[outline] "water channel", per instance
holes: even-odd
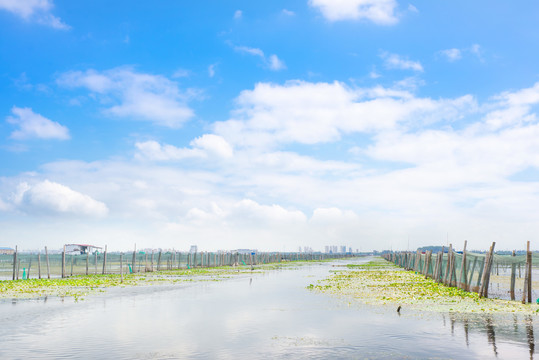
[[[321,263],[280,270],[273,270],[220,281],[187,282],[176,285],[114,288],[76,302],[72,299],[4,300],[0,303],[0,359],[314,359],[479,359],[529,359],[534,357],[534,328],[538,328],[536,318],[522,315],[470,316],[410,311],[403,307],[400,316],[392,306],[365,306],[349,299],[313,292],[306,289],[308,285],[330,275],[332,263]],[[353,260],[364,263],[370,259]]]

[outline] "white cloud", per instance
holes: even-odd
[[[449,61],[452,62],[459,60],[466,54],[470,54],[476,57],[479,61],[484,62],[483,51],[480,45],[476,44],[472,44],[470,47],[458,49],[459,48],[454,48],[442,50],[438,53],[440,54]]]
[[[416,13],[419,13],[419,10],[414,5],[410,4],[408,6],[408,11]]]
[[[309,0],[309,5],[319,9],[324,17],[330,21],[349,20],[367,20],[379,25],[392,25],[398,23],[398,18],[395,12],[398,5],[396,0]]]
[[[33,21],[43,25],[52,27],[56,29],[65,30],[70,29],[70,26],[62,22],[59,18],[52,15],[51,11],[54,5],[52,0],[0,0],[0,10],[2,9],[11,12],[27,21]]]
[[[404,125],[412,126],[457,118],[461,113],[473,110],[476,105],[473,97],[467,96],[461,98],[446,100],[434,100],[426,98],[415,98],[409,91],[389,89],[378,87],[367,89],[352,89],[341,83],[313,83],[301,81],[290,81],[282,85],[267,83],[256,84],[254,90],[244,90],[236,100],[237,108],[230,120],[215,123],[213,130],[233,144],[250,147],[270,147],[279,144],[294,143],[309,144],[333,142],[339,140],[344,134],[359,133],[370,133],[383,130],[391,130]]]
[[[212,64],[208,66],[208,75],[211,79],[212,78],[215,76],[215,67],[218,65],[216,64]]]
[[[369,77],[372,79],[376,79],[382,77],[380,76],[383,76],[376,71],[374,70],[369,73]]]
[[[265,58],[264,52],[261,49],[257,48],[253,48],[245,46],[234,46],[234,50],[238,52],[251,55],[258,56],[262,58]]]
[[[44,214],[66,214],[102,217],[107,215],[108,209],[104,203],[97,201],[90,197],[74,190],[64,185],[46,180],[31,185],[25,182],[19,184],[13,198],[13,203],[21,210],[29,213]]]
[[[448,230],[451,242],[467,240],[479,249],[495,239],[501,248],[523,246],[522,241],[539,232],[536,216],[539,199],[539,182],[534,178],[520,179],[521,172],[539,173],[539,122],[536,111],[539,100],[539,83],[526,88],[503,92],[480,104],[470,95],[453,98],[429,99],[400,88],[354,88],[341,83],[315,83],[292,81],[280,85],[261,83],[239,95],[230,120],[219,124],[215,133],[202,135],[183,148],[153,142],[139,143],[138,155],[150,161],[138,161],[131,159],[89,162],[67,161],[45,164],[35,172],[0,178],[0,207],[8,219],[0,224],[0,236],[10,238],[13,233],[30,245],[35,237],[35,231],[39,231],[39,239],[51,239],[47,244],[64,243],[76,233],[122,248],[131,247],[136,240],[138,246],[180,247],[184,252],[190,243],[197,243],[201,249],[248,248],[292,250],[304,244],[320,250],[327,244],[341,244],[363,249],[406,248],[409,234],[411,247],[444,242]],[[38,184],[47,180],[68,186],[103,202],[110,208],[106,223],[94,228],[69,219],[63,212],[51,210],[55,201],[34,199],[28,189],[14,190],[20,183]],[[60,216],[62,226],[51,226],[54,219],[36,220],[32,232],[9,217],[19,211],[38,215],[43,208]],[[189,159],[181,164],[157,160],[180,160]],[[24,202],[12,194],[27,194]]]
[[[56,139],[65,140],[70,138],[68,129],[58,123],[46,118],[39,114],[33,112],[31,108],[20,108],[15,106],[11,109],[13,116],[7,117],[6,121],[11,124],[18,126],[20,128],[11,133],[10,137],[14,139],[20,140],[36,138],[45,139]]]
[[[0,211],[7,211],[11,209],[11,206],[6,202],[4,202],[0,197]]]
[[[270,69],[276,71],[281,70],[286,68],[285,64],[275,55],[271,55],[268,60]]]
[[[294,16],[295,14],[296,13],[287,9],[283,9],[282,12],[283,15],[290,16]]]
[[[481,59],[482,54],[482,50],[480,45],[478,44],[473,44],[470,48],[470,52],[475,55],[479,58]]]
[[[387,68],[392,69],[413,70],[419,72],[423,72],[423,67],[420,62],[407,59],[398,55],[385,52],[381,54],[382,59],[384,59],[384,63]]]
[[[261,58],[269,69],[275,71],[284,70],[286,66],[283,61],[274,54],[267,57],[261,49],[257,48],[253,48],[245,46],[233,46],[234,50],[240,53],[256,56]]]
[[[197,138],[190,142],[191,148],[179,148],[172,145],[162,145],[155,141],[151,141],[139,142],[135,144],[136,148],[140,151],[135,155],[140,159],[145,159],[159,161],[168,161],[181,160],[189,158],[207,158],[211,157],[223,159],[227,159],[233,157],[234,153],[233,149],[229,143],[222,137],[212,134],[205,134]]]
[[[242,18],[243,14],[241,10],[236,10],[234,13],[234,19],[236,19],[237,20]]]
[[[57,80],[58,85],[70,88],[84,88],[101,97],[105,103],[114,102],[115,104],[105,109],[105,114],[137,120],[149,121],[161,126],[173,128],[178,128],[194,116],[194,111],[186,104],[192,96],[188,91],[181,91],[176,82],[170,80],[163,76],[140,73],[128,67],[123,67],[100,72],[95,70],[79,71],[73,71],[62,74]]]
[[[462,54],[460,49],[454,48],[450,48],[452,49],[448,49],[440,51],[440,52],[448,61],[453,62],[461,59],[462,58]]]

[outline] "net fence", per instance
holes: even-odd
[[[539,289],[539,284],[531,279],[539,279],[539,255],[531,252],[522,252],[505,255],[475,252],[470,251],[456,252],[450,249],[448,251],[433,253],[432,251],[420,252],[395,252],[385,255],[386,259],[405,269],[414,271],[443,284],[460,288],[469,291],[476,292],[485,297],[494,297],[503,299],[520,300],[526,297],[528,302],[538,298],[539,292],[532,289]]]
[[[57,278],[81,275],[133,273],[180,269],[187,269],[205,267],[234,266],[245,266],[295,261],[317,261],[341,258],[351,256],[350,254],[296,253],[262,252],[250,253],[228,252],[199,252],[195,253],[174,251],[155,251],[153,252],[131,252],[127,253],[111,252],[98,252],[82,254],[78,253],[47,253],[43,252],[8,254],[0,254],[0,280],[40,278]]]

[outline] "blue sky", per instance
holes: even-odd
[[[208,250],[251,247],[263,250],[295,250],[300,246],[345,245],[364,250],[409,247],[445,243],[448,237],[458,248],[467,239],[471,247],[484,248],[495,239],[500,249],[521,248],[539,232],[535,215],[539,202],[538,161],[539,37],[536,2],[475,1],[319,0],[253,2],[249,1],[120,1],[0,0],[0,243],[35,249],[79,240],[122,250],[131,246],[187,249],[192,243]]]

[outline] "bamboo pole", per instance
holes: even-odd
[[[444,276],[444,281],[442,282],[446,285],[449,285],[448,281],[450,281],[450,277],[451,267],[450,268],[451,263],[452,245],[452,244],[449,245],[446,269]]]
[[[48,251],[47,247],[45,245],[45,252],[47,268],[47,276],[49,280],[50,278],[50,264],[49,260]]]
[[[104,256],[103,261],[103,265],[102,274],[105,274],[106,272],[107,255],[107,245],[105,245]]]
[[[18,248],[16,245],[15,251],[13,255],[13,276],[12,280],[15,280],[17,276],[16,277],[17,265],[17,256]]]
[[[65,278],[66,277],[65,262],[65,246],[64,244],[62,255],[62,278]]]
[[[495,242],[493,242],[490,249],[489,254],[488,260],[485,265],[485,269],[483,273],[483,280],[484,280],[481,286],[482,290],[480,296],[487,298],[488,296],[488,291],[490,279],[490,274],[493,262],[494,252]]]
[[[529,259],[528,264],[529,268],[528,285],[528,302],[531,303],[532,301],[532,252],[530,251],[528,251],[528,255]]]
[[[120,256],[120,271],[121,283],[123,283],[123,253],[121,253]]]
[[[467,277],[466,266],[466,253],[467,241],[466,239],[464,245],[463,249],[463,253],[461,265],[461,270],[459,282],[459,288],[466,290],[467,290],[466,281]],[[463,281],[463,277],[464,279],[464,284]]]
[[[510,292],[511,300],[515,300],[515,284],[516,268],[516,264],[513,258],[513,262],[511,265],[511,277]],[[512,253],[512,257],[515,257],[516,255],[515,250],[513,250]]]
[[[37,255],[38,257],[38,278],[41,279],[41,263],[40,254],[39,251]]]
[[[137,272],[136,267],[136,242],[134,248],[134,249],[132,257],[132,272],[135,273]]]

